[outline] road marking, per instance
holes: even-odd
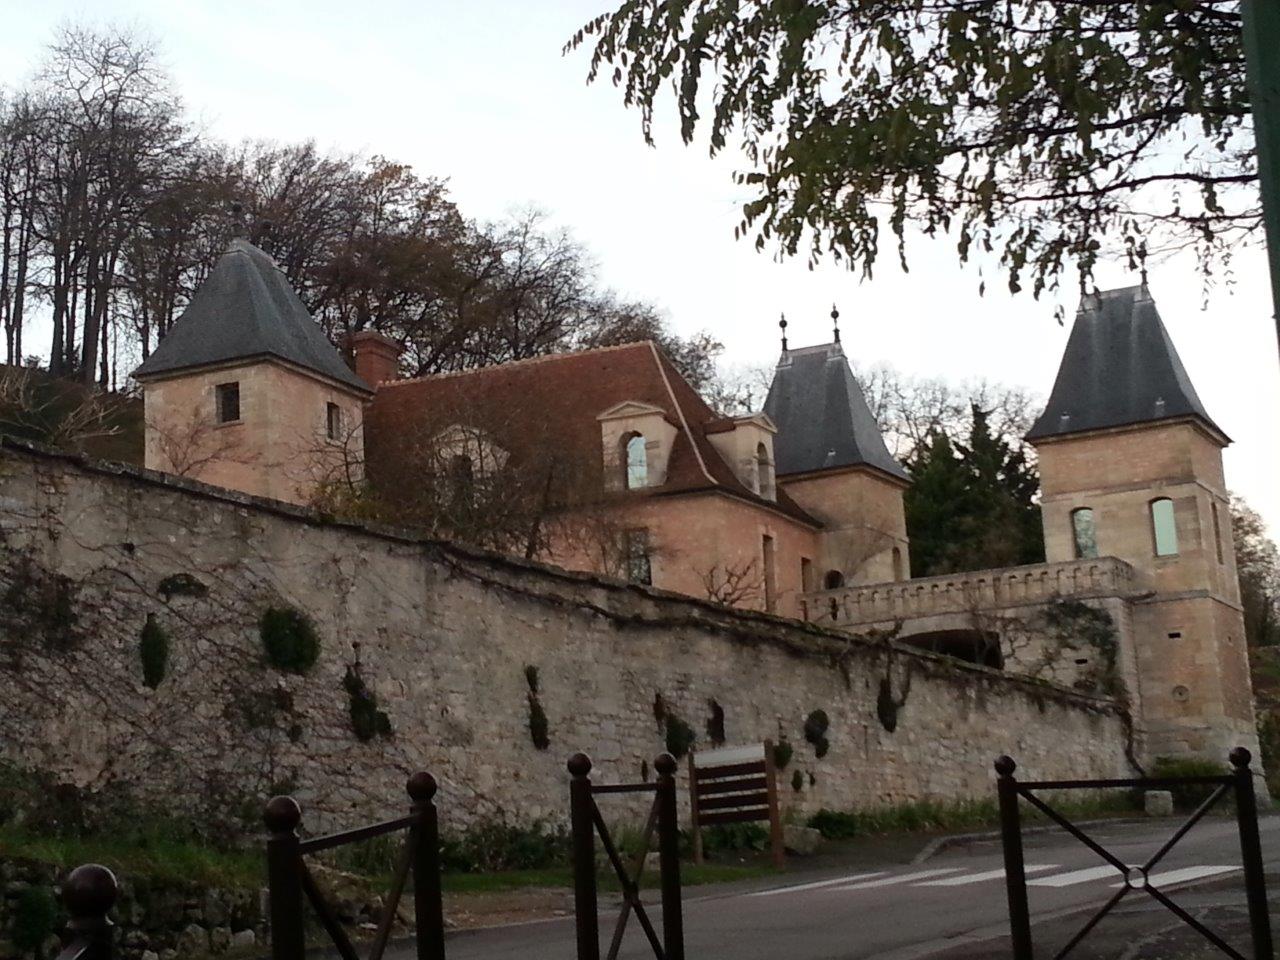
[[[923,882],[914,885],[921,887],[952,887],[1005,878],[1005,870],[1001,868],[978,873]],[[1041,865],[1028,865],[1023,869],[1026,874],[1041,872],[1058,868],[1058,864],[1043,864]]]
[[[1105,878],[1114,878],[1120,873],[1115,866],[1107,866],[1083,869],[1027,881],[1027,886],[1041,886],[1058,888]]]
[[[886,877],[882,879],[870,879],[865,881],[837,887],[836,890],[840,892],[889,886],[901,884],[936,876],[959,872],[961,868],[955,867],[928,870],[895,876]]]
[[[1158,888],[1163,885],[1174,884],[1240,870],[1240,866],[1212,865],[1182,868],[1149,875],[1149,884]],[[1124,886],[1122,882],[1110,885],[1116,888]]]
[[[842,877],[829,880],[789,886],[754,892],[748,895],[754,897],[770,896],[816,889],[883,876],[884,871]]]

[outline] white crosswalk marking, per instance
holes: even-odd
[[[838,892],[875,888],[901,884],[936,876],[959,872],[960,868],[940,868],[887,877],[860,882],[834,888]]]
[[[1027,886],[1038,886],[1058,888],[1106,878],[1115,878],[1121,874],[1114,866],[1103,866],[1072,871],[1047,877],[1043,877],[1028,881]]]
[[[1171,870],[1149,875],[1149,884],[1158,888],[1165,885],[1170,885],[1239,870],[1240,866],[1214,865],[1205,865]],[[1123,886],[1123,882],[1111,884],[1112,888]]]
[[[926,881],[914,885],[922,887],[948,887],[959,886],[1005,878],[1005,870],[1001,868],[980,873],[949,877],[943,879]],[[1058,864],[1043,864],[1041,865],[1028,865],[1023,869],[1026,874],[1038,873],[1058,868]]]
[[[848,876],[827,880],[771,889],[752,893],[748,896],[758,897],[771,896],[817,889],[883,876],[885,871],[879,871]]]

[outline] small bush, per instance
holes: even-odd
[[[824,710],[819,709],[811,712],[806,719],[804,725],[804,738],[815,748],[815,756],[820,759],[826,755],[829,750],[830,744],[826,736],[829,726],[829,718]]]
[[[13,907],[12,942],[21,954],[36,952],[48,938],[59,930],[59,908],[51,890],[42,886],[32,886],[21,891]]]
[[[794,791],[799,792],[803,790],[804,782],[804,776],[800,769],[796,769],[793,773],[791,780],[791,786]]]
[[[1148,773],[1152,778],[1223,776],[1227,771],[1222,765],[1211,761],[1194,758],[1182,758],[1160,757],[1155,760]],[[1193,809],[1209,797],[1216,788],[1211,785],[1186,785],[1171,789],[1175,807],[1179,809]]]
[[[446,870],[462,872],[482,872],[502,870],[538,869],[565,864],[568,860],[569,838],[565,830],[541,822],[515,827],[500,818],[480,822],[464,833],[443,839],[441,850],[442,864]]]
[[[807,823],[808,827],[818,830],[824,839],[835,840],[850,839],[860,835],[861,831],[857,815],[850,813],[826,809],[822,809],[810,817]]]
[[[751,822],[738,824],[722,824],[705,828],[703,832],[703,851],[710,856],[723,852],[750,851],[762,851],[768,849],[770,840],[769,828],[762,823]]]
[[[153,689],[157,688],[166,675],[170,644],[168,634],[155,620],[153,616],[149,614],[141,632],[139,653],[141,661],[144,685]]]
[[[687,755],[689,751],[696,741],[696,734],[692,727],[680,718],[668,711],[665,724],[666,728],[665,743],[667,751],[675,758],[680,759]]]
[[[277,669],[288,672],[304,674],[317,662],[321,642],[310,618],[296,609],[290,608],[268,608],[263,614],[260,621],[260,634],[268,662]]]

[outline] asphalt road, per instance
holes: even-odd
[[[916,960],[962,944],[997,938],[1007,932],[1007,910],[999,842],[981,842],[949,848],[920,864],[886,863],[729,886],[688,889],[684,909],[687,957],[694,960]],[[1031,908],[1040,929],[1059,936],[1073,925],[1060,919],[1078,910],[1080,924],[1115,891],[1120,875],[1077,841],[1057,832],[1028,836],[1025,845]],[[1216,819],[1202,823],[1181,841],[1153,873],[1152,881],[1169,894],[1194,900],[1197,887],[1231,888],[1243,900],[1238,842],[1233,820]],[[453,934],[447,945],[449,960],[574,960],[574,927],[570,918]],[[1176,821],[1097,825],[1087,831],[1124,862],[1141,863],[1168,837]],[[1269,867],[1280,862],[1280,816],[1262,820],[1263,856]],[[635,960],[653,955],[634,918],[628,927],[620,958]],[[617,912],[602,900],[601,938],[607,948]],[[1043,955],[1051,956],[1061,944],[1044,943]],[[660,927],[660,908],[655,904],[649,912]],[[412,951],[402,950],[396,960],[410,960]],[[1126,899],[1151,899],[1134,891]]]

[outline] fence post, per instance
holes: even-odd
[[[585,753],[577,753],[570,758],[567,765],[571,776],[570,788],[572,851],[578,960],[599,960],[599,929],[594,842],[595,825],[593,814],[594,802],[589,774],[593,764]]]
[[[61,898],[71,917],[67,925],[67,941],[84,940],[89,944],[83,960],[112,960],[114,952],[114,925],[108,915],[117,901],[119,890],[116,878],[108,868],[94,863],[76,867],[61,884]]]
[[[1015,776],[1016,762],[1005,754],[996,759],[994,766],[998,776],[997,784],[1001,832],[1013,954],[1014,960],[1033,960],[1033,950],[1022,843],[1018,790]]]
[[[682,900],[679,855],[679,829],[676,779],[677,761],[670,753],[661,753],[653,763],[657,772],[659,853],[663,924],[663,939],[665,960],[684,960]]]
[[[412,801],[411,812],[417,819],[413,837],[414,847],[411,864],[414,892],[417,953],[418,960],[445,960],[444,935],[438,814],[434,799],[438,789],[436,780],[429,772],[418,772],[408,780],[406,789]]]
[[[1246,748],[1238,747],[1228,755],[1234,771],[1237,817],[1254,955],[1254,960],[1273,960],[1274,952],[1270,923],[1263,862],[1258,828],[1256,799],[1252,772],[1250,768],[1251,754]]]
[[[264,812],[264,821],[270,833],[267,843],[267,858],[272,960],[303,960],[305,952],[305,935],[303,917],[303,895],[300,868],[299,838],[296,831],[301,819],[301,809],[292,797],[278,796],[269,800]]]

